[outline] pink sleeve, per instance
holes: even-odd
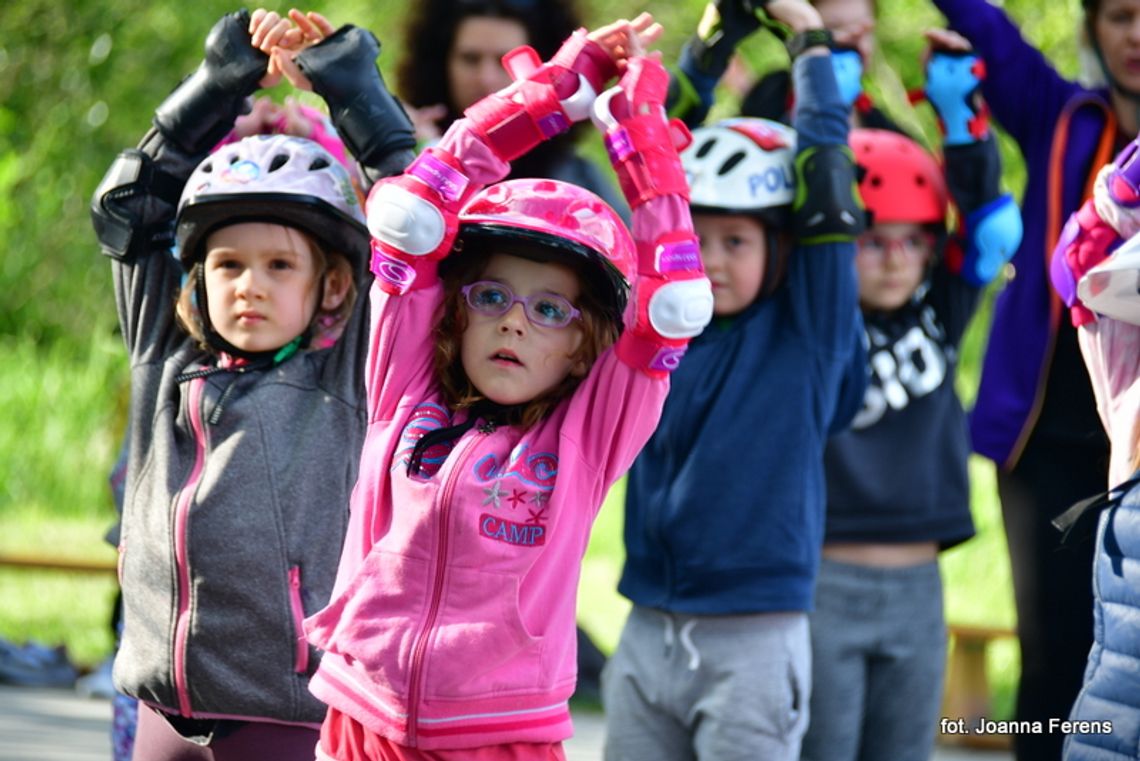
[[[1135,427],[1140,421],[1140,326],[1100,316],[1095,322],[1081,326],[1078,330],[1078,337],[1095,395],[1098,413],[1110,440],[1111,455],[1109,473],[1110,486],[1119,484],[1132,474],[1131,462]]]
[[[593,508],[599,509],[606,490],[627,471],[656,428],[669,387],[668,376],[652,376],[620,360],[612,348],[602,354],[571,398],[567,414],[562,424],[563,438],[574,442],[582,459],[600,475],[604,488]]]
[[[396,295],[379,285],[383,278],[378,276],[371,289],[371,331],[366,380],[368,391],[370,419],[382,419],[392,414],[409,385],[430,378],[434,327],[438,317],[437,308],[443,295],[439,284],[437,259],[407,255],[388,248],[388,253],[398,255],[401,266],[413,270],[412,287],[402,295]],[[501,179],[509,169],[509,165],[499,160],[471,128],[465,118],[452,125],[437,148],[457,158],[469,182],[464,195],[464,201],[486,184]],[[374,241],[373,268],[390,266],[390,259],[377,255]]]

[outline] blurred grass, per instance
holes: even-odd
[[[0,337],[0,407],[0,549],[0,553],[114,561],[114,550],[101,539],[116,516],[106,479],[117,449],[122,415],[114,392],[125,384],[126,360],[118,338],[107,331],[94,333],[82,348],[57,343],[42,348],[30,337]],[[49,645],[65,644],[76,664],[93,665],[110,651],[112,640],[108,622],[116,584],[112,575],[0,568],[0,637],[19,643],[32,639]]]

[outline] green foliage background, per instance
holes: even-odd
[[[0,5],[0,27],[9,31],[0,42],[0,338],[6,369],[0,372],[0,445],[10,438],[17,448],[32,449],[57,416],[74,414],[71,384],[65,378],[48,398],[14,398],[15,375],[37,375],[42,361],[51,364],[71,358],[80,368],[117,346],[108,268],[97,252],[87,213],[91,193],[117,151],[134,144],[148,126],[154,107],[200,59],[204,34],[221,14],[234,8],[231,2],[174,3],[167,0],[11,0]],[[90,455],[77,460],[49,450],[41,462],[27,463],[28,455],[0,459],[0,515],[48,490],[55,509],[83,511],[106,501],[100,478],[111,461],[115,425],[121,425],[122,364],[102,369],[107,404],[101,418],[94,399],[84,433],[99,443],[69,442]],[[936,139],[928,113],[924,109],[909,117],[903,92],[918,83],[922,28],[941,24],[941,16],[924,0],[880,0],[879,32],[881,55],[873,69],[880,102]],[[1034,0],[1009,0],[1004,4],[1028,37],[1068,74],[1074,73],[1077,0],[1044,4]],[[336,23],[351,21],[372,28],[383,41],[382,70],[391,72],[400,49],[405,0],[340,0],[313,4]],[[700,15],[703,0],[652,2],[586,0],[583,5],[592,23],[649,9],[667,26],[661,48],[672,58]],[[783,51],[759,34],[745,45],[745,56],[757,66],[783,65]],[[1017,154],[1007,146],[1007,178],[1011,188],[1019,189],[1023,176]],[[599,151],[596,138],[586,149]],[[967,358],[967,381],[973,370]]]
[[[0,159],[0,526],[0,550],[24,549],[68,556],[111,555],[97,536],[114,516],[106,481],[122,427],[127,365],[118,339],[107,263],[98,253],[88,217],[89,198],[116,152],[135,143],[149,125],[154,107],[200,60],[204,36],[218,17],[236,6],[216,0],[194,3],[159,0],[5,0],[0,9]],[[923,29],[941,25],[941,16],[924,0],[879,0],[879,55],[872,68],[876,100],[936,146],[937,135],[928,109],[910,110],[904,92],[918,84]],[[987,578],[1003,578],[997,602],[947,590],[950,616],[1006,626],[1013,624],[1000,523],[993,508],[992,471],[975,462],[975,508],[981,532],[972,556],[950,557],[943,564],[954,573],[977,574],[985,587]],[[1065,75],[1075,75],[1078,1],[1005,0],[1003,4],[1025,34]],[[379,64],[390,80],[400,49],[404,9],[416,0],[319,0],[311,6],[338,24],[350,21],[373,29],[385,45]],[[589,21],[595,24],[650,9],[667,28],[661,47],[670,61],[696,24],[705,0],[582,0]],[[599,527],[600,561],[586,571],[583,595],[614,585],[620,554],[620,529],[607,517]],[[967,339],[959,384],[965,400],[972,400],[989,312],[985,308]],[[745,56],[757,69],[787,65],[782,48],[758,34],[743,47]],[[1007,185],[1019,193],[1025,175],[1015,148],[1003,138]],[[36,607],[53,594],[20,586],[27,607]],[[104,638],[87,647],[89,658],[109,646]],[[593,137],[585,150],[601,157],[600,141]],[[14,601],[11,590],[0,575],[0,596]],[[727,99],[714,114],[730,114],[734,104]],[[86,527],[81,535],[65,526],[78,521]],[[0,635],[14,635],[0,615]]]

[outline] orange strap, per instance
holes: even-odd
[[[1048,171],[1046,234],[1043,247],[1044,268],[1049,299],[1049,342],[1043,357],[1032,408],[1008,457],[1002,465],[1005,470],[1011,469],[1018,461],[1038,420],[1044,399],[1049,367],[1052,363],[1057,336],[1065,309],[1059,294],[1049,284],[1052,254],[1065,220],[1062,216],[1063,158],[1066,149],[1071,118],[1078,109],[1086,106],[1101,108],[1105,122],[1078,208],[1092,195],[1099,169],[1110,161],[1117,128],[1115,113],[1101,99],[1086,95],[1068,102],[1061,114],[1054,131]]]
[[[1104,112],[1105,123],[1086,182],[1081,202],[1092,196],[1096,178],[1100,169],[1111,160],[1117,128],[1116,114],[1099,98],[1086,97],[1073,100],[1067,104],[1058,121],[1051,146],[1048,179],[1047,224],[1044,252],[1046,273],[1049,271],[1054,247],[1059,237],[1064,220],[1062,216],[1063,160],[1071,119],[1076,110],[1086,105],[1090,105],[1100,108]],[[1055,331],[1062,313],[1062,302],[1054,290],[1050,289],[1050,321]]]

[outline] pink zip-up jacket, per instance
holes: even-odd
[[[576,683],[575,607],[580,568],[592,524],[610,486],[628,469],[656,426],[668,388],[667,374],[650,374],[625,363],[620,357],[650,356],[666,343],[646,325],[631,325],[636,309],[629,309],[619,345],[603,352],[577,390],[531,429],[475,427],[462,436],[446,456],[424,464],[439,468],[428,479],[407,477],[408,456],[422,432],[453,422],[433,376],[431,333],[443,295],[432,262],[424,262],[410,291],[396,297],[372,286],[372,332],[366,379],[369,422],[358,482],[352,498],[348,533],[331,604],[305,622],[310,642],[326,652],[309,688],[323,701],[396,743],[426,749],[461,748],[515,742],[558,742],[573,734],[567,702]],[[505,176],[508,169],[461,119],[439,146],[460,159],[474,189]],[[682,196],[661,196],[633,212],[634,241],[652,243],[668,232],[692,233],[687,201]]]

